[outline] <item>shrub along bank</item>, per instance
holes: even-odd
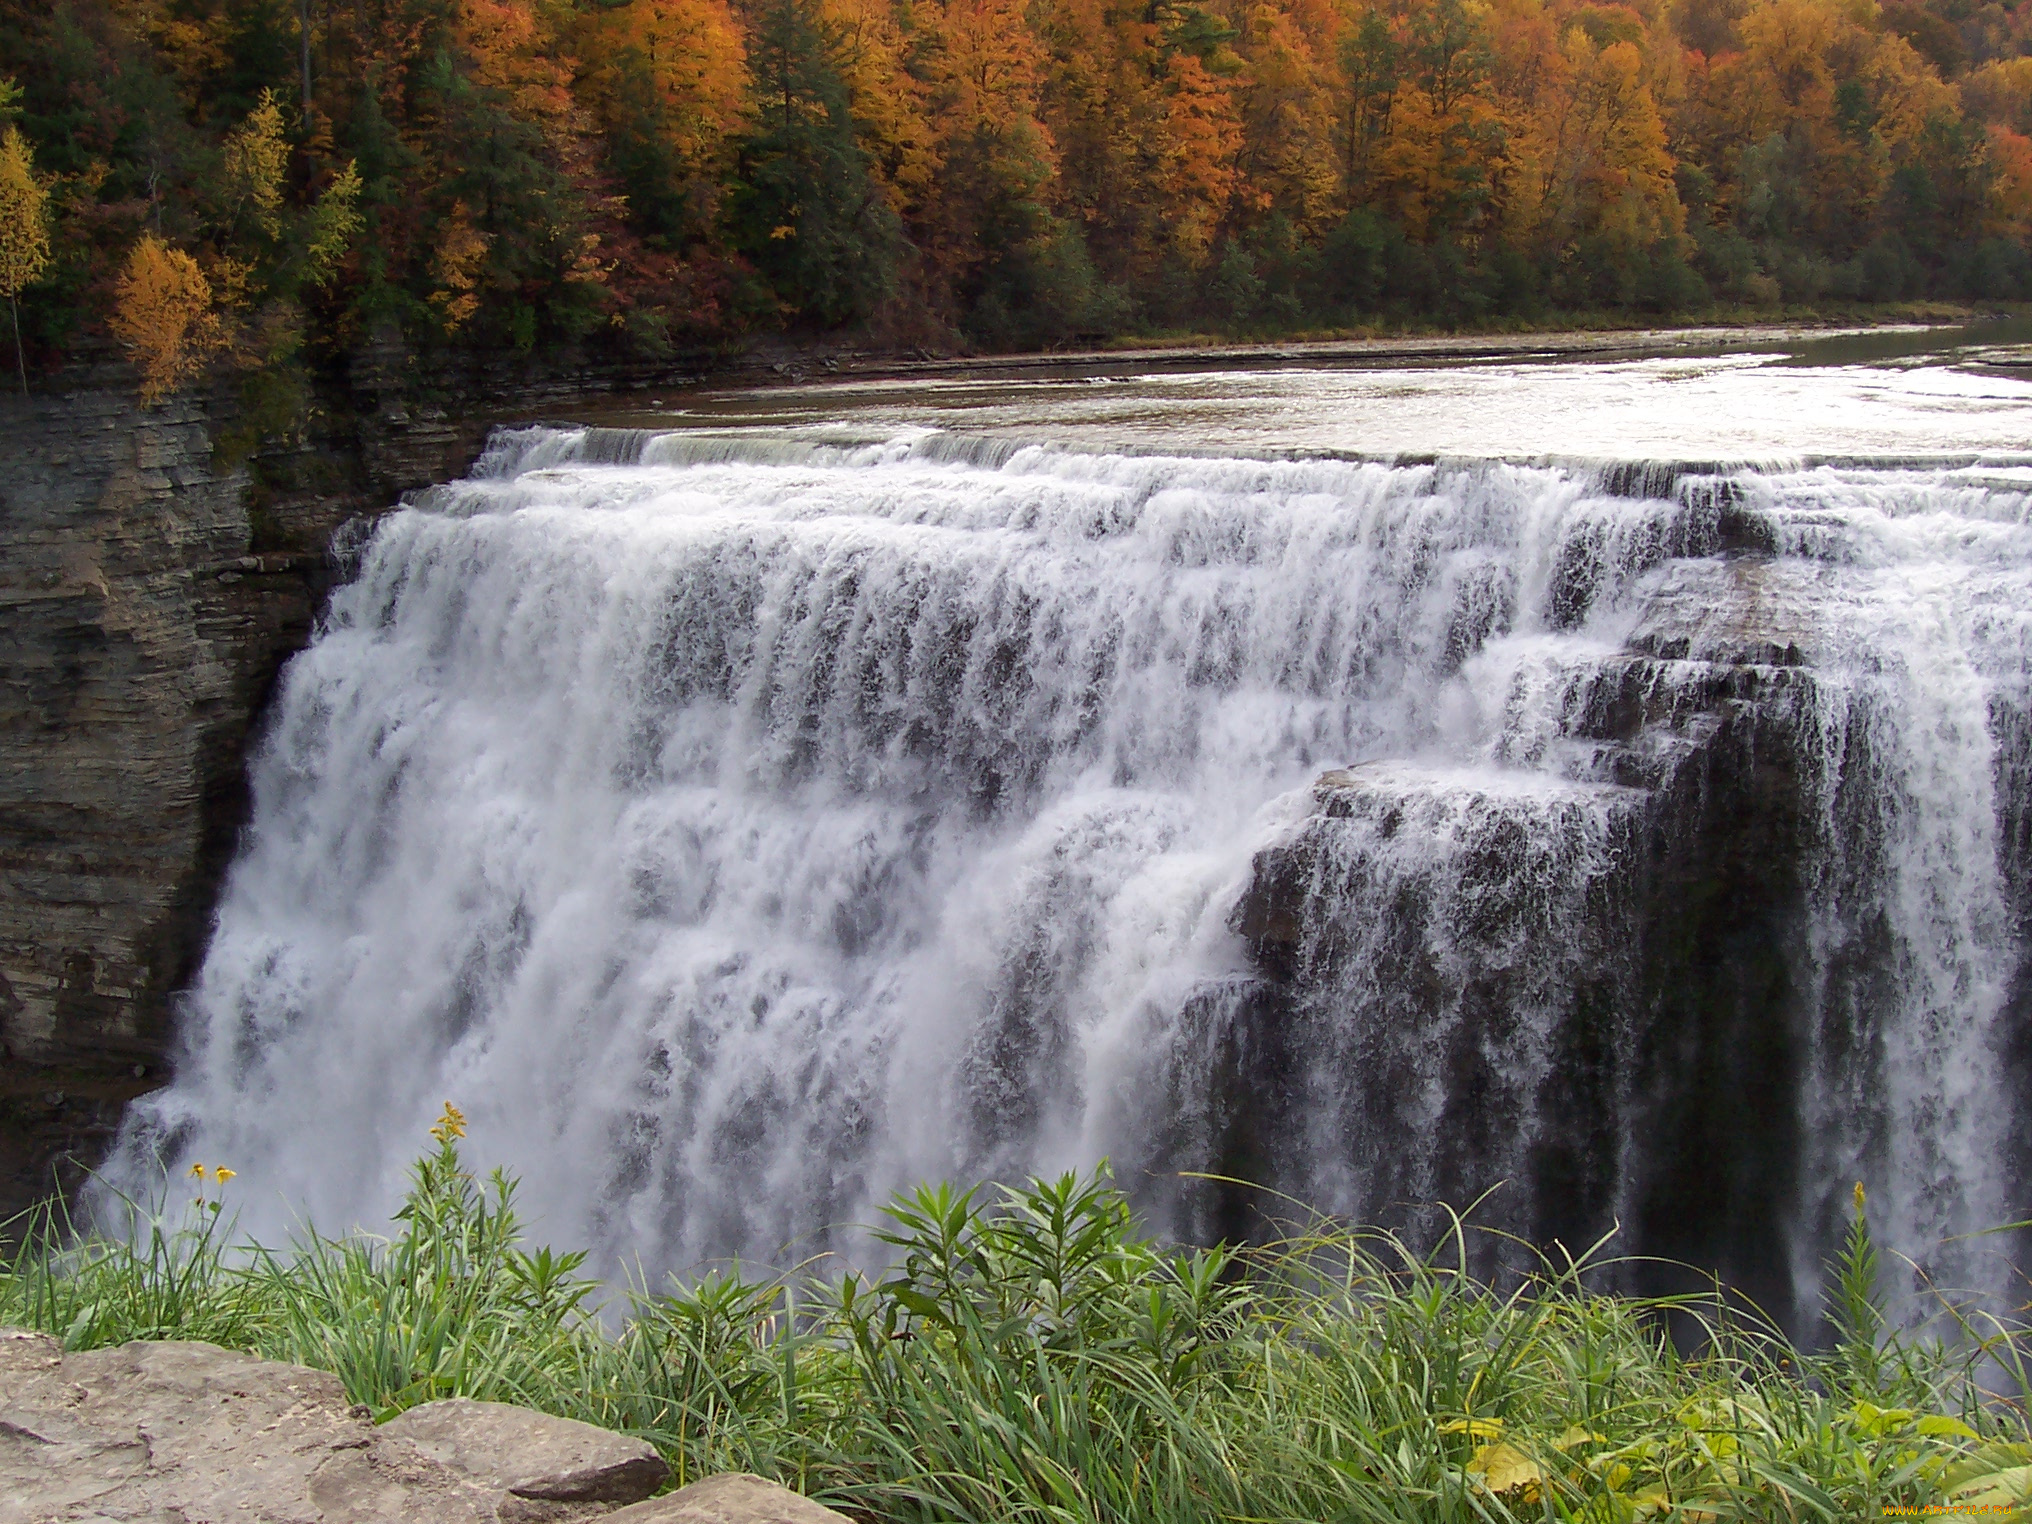
[[[1952,1337],[1904,1333],[1886,1321],[1862,1190],[1828,1307],[1833,1339],[1824,1351],[1799,1350],[1720,1296],[1649,1302],[1591,1292],[1589,1263],[1538,1259],[1536,1271],[1503,1288],[1471,1277],[1464,1225],[1434,1252],[1326,1223],[1270,1247],[1182,1249],[1152,1241],[1104,1174],[969,1191],[924,1186],[891,1202],[878,1235],[895,1253],[886,1280],[811,1269],[761,1280],[727,1272],[630,1296],[602,1322],[580,1254],[525,1247],[508,1178],[476,1181],[459,1154],[460,1118],[448,1107],[389,1237],[304,1235],[284,1251],[234,1241],[228,1171],[202,1171],[181,1217],[143,1220],[128,1239],[63,1234],[52,1210],[0,1277],[0,1321],[45,1329],[76,1350],[137,1339],[200,1339],[331,1370],[381,1417],[452,1394],[508,1401],[642,1435],[670,1458],[678,1485],[718,1470],[755,1470],[871,1520],[1190,1524],[1194,1521],[1857,1520],[1913,1509],[2020,1518],[2032,1484],[2027,1327],[1946,1312]],[[1668,1315],[1701,1334],[1676,1346],[1662,1328]]]

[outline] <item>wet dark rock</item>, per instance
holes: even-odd
[[[1805,1038],[1801,979],[1808,862],[1826,825],[1813,811],[1818,568],[1744,556],[1670,564],[1623,650],[1577,676],[1567,697],[1566,794],[1387,763],[1325,773],[1314,784],[1315,812],[1279,845],[1260,854],[1231,918],[1257,975],[1214,997],[1231,1025],[1218,1044],[1233,1072],[1225,1116],[1191,1143],[1239,1177],[1273,1182],[1308,1200],[1334,1199],[1337,1185],[1286,1141],[1327,1113],[1364,1181],[1357,1212],[1415,1226],[1419,1201],[1465,1202],[1500,1186],[1484,1216],[1535,1241],[1581,1248],[1620,1225],[1617,1250],[1715,1269],[1783,1321],[1797,1322],[1784,1230],[1796,1194]],[[1202,1201],[1202,1227],[1232,1234],[1249,1214],[1233,1191]],[[1639,1265],[1625,1278],[1644,1290],[1680,1289],[1681,1271]],[[1549,897],[1579,921],[1548,936]]]

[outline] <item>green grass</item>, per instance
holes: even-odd
[[[450,1394],[510,1401],[642,1435],[668,1456],[680,1481],[731,1468],[771,1475],[865,1519],[1010,1524],[1190,1524],[1194,1521],[1861,1521],[1893,1507],[1963,1504],[1957,1517],[2019,1517],[2032,1485],[2025,1328],[1949,1315],[1949,1337],[1903,1333],[1885,1319],[1861,1193],[1830,1301],[1830,1347],[1799,1351],[1724,1296],[1645,1301],[1590,1291],[1592,1265],[1539,1259],[1536,1273],[1497,1288],[1467,1274],[1469,1229],[1461,1223],[1433,1253],[1322,1221],[1267,1248],[1182,1250],[1147,1238],[1105,1174],[967,1191],[927,1186],[892,1201],[878,1232],[895,1255],[885,1280],[812,1268],[766,1280],[724,1275],[625,1297],[601,1316],[580,1256],[524,1247],[507,1178],[478,1182],[464,1168],[450,1111],[387,1238],[306,1234],[283,1251],[235,1243],[216,1180],[170,1222],[140,1214],[127,1236],[74,1235],[58,1211],[45,1211],[0,1279],[0,1321],[49,1330],[75,1350],[139,1339],[194,1338],[328,1369],[380,1417]],[[1667,1313],[1705,1334],[1681,1354],[1663,1332]]]

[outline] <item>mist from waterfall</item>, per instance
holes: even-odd
[[[1188,458],[1065,451],[910,430],[858,444],[824,432],[764,439],[533,429],[500,432],[474,474],[380,520],[280,693],[253,776],[254,811],[187,1008],[175,1083],[134,1106],[111,1175],[131,1188],[192,1158],[231,1164],[250,1229],[381,1221],[443,1100],[466,1109],[472,1159],[517,1173],[541,1233],[656,1272],[733,1254],[779,1260],[832,1244],[897,1186],[1089,1165],[1101,1158],[1180,1232],[1211,1229],[1177,1171],[1253,1165],[1320,1208],[1391,1220],[1498,1186],[1489,1220],[1531,1226],[1518,1182],[1560,1147],[1612,1160],[1602,1213],[1630,1222],[1644,1159],[1641,997],[1619,885],[1675,756],[1636,778],[1579,722],[1602,670],[1645,641],[1653,711],[1705,677],[1702,587],[1758,542],[1756,594],[1801,632],[1796,701],[1811,854],[1796,956],[1800,1158],[1780,1211],[1797,1284],[1810,1287],[1849,1181],[1869,1181],[1891,1244],[1947,1276],[1983,1274],[1941,1240],[2001,1221],[2020,1205],[2005,1027],[2022,946],[2013,798],[2032,649],[2032,531],[2024,473],[1959,465],[1633,471],[1561,464]],[[1285,1007],[1262,1017],[1266,938],[1248,905],[1265,864],[1309,841]],[[1548,1089],[1577,1022],[1612,1047],[1594,1116],[1573,1116]],[[1275,1128],[1235,1112],[1248,1086],[1275,1096]],[[1695,632],[1672,648],[1653,638],[1663,618]]]

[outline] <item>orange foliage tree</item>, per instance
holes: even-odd
[[[140,370],[142,399],[153,404],[201,375],[208,361],[227,342],[224,327],[213,306],[213,290],[193,257],[148,233],[135,245],[118,285],[110,326]]]

